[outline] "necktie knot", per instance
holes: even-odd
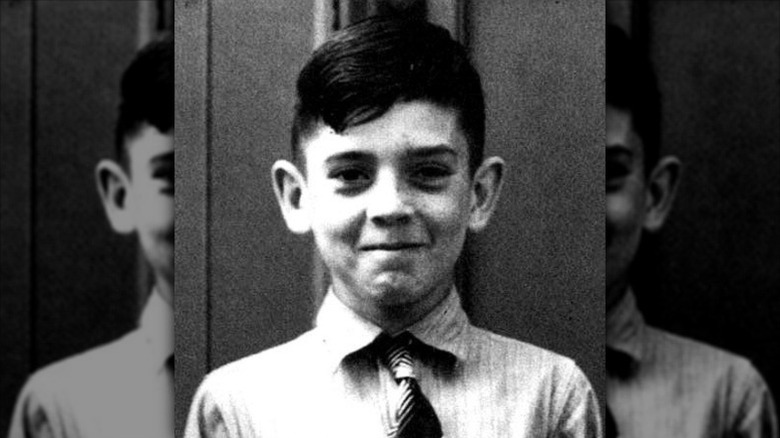
[[[377,344],[379,353],[398,384],[399,391],[395,406],[395,415],[391,422],[387,438],[440,438],[442,434],[441,424],[433,408],[421,390],[417,382],[412,355],[412,348],[414,344],[414,338],[409,332],[405,332],[393,338],[383,333],[377,340]]]
[[[410,351],[413,340],[409,333],[406,332],[393,338],[387,339],[383,349],[383,357],[388,367],[391,371],[396,381],[407,378],[416,378],[414,370],[414,362]]]

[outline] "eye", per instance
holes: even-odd
[[[341,190],[352,191],[362,189],[370,185],[372,180],[372,174],[370,170],[363,166],[353,165],[349,165],[345,166],[340,166],[333,169],[327,174],[328,178],[336,181],[338,189]]]
[[[630,173],[630,169],[625,164],[611,162],[607,162],[606,175],[607,190],[612,190],[619,189],[625,179]]]
[[[156,179],[160,179],[171,182],[173,181],[173,167],[165,167],[156,169],[151,176]]]
[[[357,168],[347,168],[345,169],[341,169],[335,172],[333,172],[331,178],[333,178],[343,182],[357,182],[366,181],[370,179],[369,175],[364,170]]]
[[[452,171],[446,166],[437,164],[427,164],[418,167],[415,171],[416,175],[423,178],[443,178],[452,175]]]
[[[174,169],[173,165],[163,165],[154,169],[152,173],[152,178],[158,180],[162,181],[162,186],[160,190],[163,194],[174,195]]]
[[[412,168],[411,173],[411,178],[416,183],[425,186],[437,186],[446,182],[448,178],[454,174],[454,172],[451,167],[441,163],[423,163]]]

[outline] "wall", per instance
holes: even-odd
[[[510,168],[497,212],[486,232],[475,240],[471,253],[471,316],[474,322],[498,332],[529,341],[574,358],[586,373],[599,394],[603,397],[604,309],[604,133],[604,2],[470,2],[469,44],[476,67],[481,73],[487,101],[487,153],[503,156]]]
[[[287,156],[289,145],[289,124],[294,103],[294,79],[313,46],[311,1],[281,0],[258,2],[250,0],[214,1],[188,1],[176,9],[176,121],[177,129],[176,208],[176,352],[177,358],[176,403],[177,430],[181,430],[194,390],[205,372],[227,362],[283,342],[308,329],[314,312],[311,272],[311,246],[306,238],[295,238],[286,231],[271,188],[270,167],[276,159]]]

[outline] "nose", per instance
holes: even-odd
[[[402,225],[410,222],[414,211],[409,194],[408,188],[400,178],[393,173],[389,172],[381,172],[377,175],[377,179],[370,194],[370,200],[367,207],[367,216],[370,221],[376,225],[386,227],[391,226]]]

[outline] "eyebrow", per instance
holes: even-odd
[[[441,145],[425,146],[412,148],[407,151],[406,155],[416,158],[427,158],[435,156],[444,155],[450,155],[458,159],[458,151],[453,148],[449,145],[445,144],[439,144]]]
[[[325,164],[332,164],[336,162],[347,161],[354,161],[373,160],[372,155],[366,152],[358,151],[346,151],[348,152],[339,153],[335,155],[329,157],[325,160]]]
[[[428,158],[443,155],[449,155],[458,158],[458,151],[446,144],[440,144],[429,146],[417,146],[408,148],[404,153],[405,158]],[[371,161],[375,160],[373,154],[362,151],[348,151],[327,157],[324,164],[329,165],[337,162],[348,161]]]

